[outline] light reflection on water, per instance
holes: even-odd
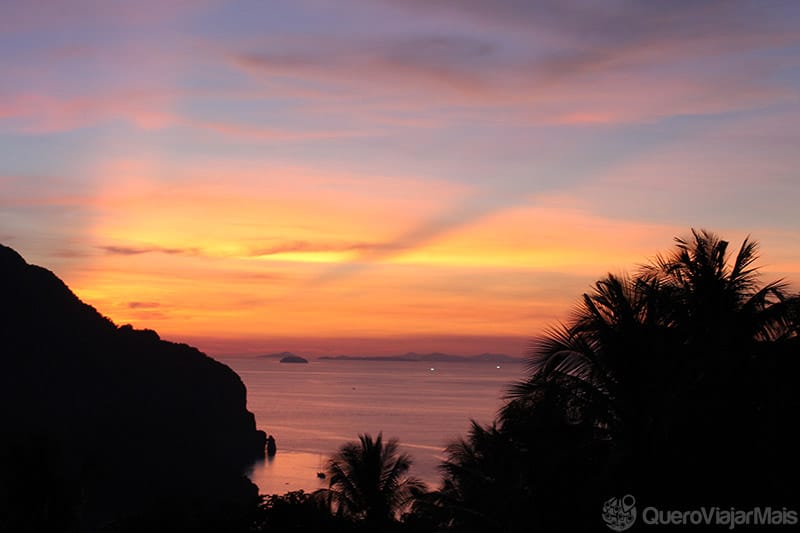
[[[434,487],[439,481],[437,467],[443,456],[443,447],[468,431],[470,418],[486,424],[492,421],[508,385],[523,377],[523,366],[518,363],[503,363],[499,369],[494,363],[436,363],[434,372],[430,371],[431,363],[403,362],[320,361],[313,360],[308,364],[283,364],[267,359],[221,358],[240,375],[248,390],[248,409],[255,413],[258,427],[275,436],[278,452],[271,462],[266,460],[255,465],[249,475],[263,493],[283,493],[294,490],[312,491],[327,485],[315,476],[325,465],[327,458],[342,444],[365,432],[375,435],[382,430],[385,438],[398,437],[402,450],[414,458],[412,473]]]
[[[321,470],[320,463],[324,469],[324,459],[312,453],[281,450],[276,456],[260,460],[247,472],[248,476],[259,488],[261,493],[267,494],[282,493],[299,490],[311,492],[317,489],[327,487],[327,481],[318,478],[316,474]]]

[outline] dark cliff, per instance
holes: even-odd
[[[27,264],[14,250],[0,245],[0,525],[44,528],[54,525],[71,530],[100,530],[156,513],[168,506],[170,514],[195,513],[191,508],[209,508],[239,504],[256,496],[256,488],[241,474],[264,450],[265,439],[246,407],[246,389],[238,376],[228,367],[189,346],[161,340],[155,332],[116,325],[76,297],[63,282],[47,269]]]

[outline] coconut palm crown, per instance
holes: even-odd
[[[399,451],[398,442],[395,438],[384,442],[382,432],[374,438],[369,434],[359,434],[359,442],[350,442],[343,445],[329,461],[327,469],[330,480],[327,494],[336,512],[355,520],[374,525],[387,524],[396,520],[398,514],[414,496],[424,490],[424,484],[418,479],[408,475],[412,462],[410,456]]]

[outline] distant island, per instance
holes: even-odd
[[[264,354],[262,355],[257,355],[256,358],[261,359],[273,359],[280,360],[286,357],[294,357],[296,356],[293,352],[284,351],[284,352]]]
[[[256,356],[257,359],[262,359],[277,360],[282,363],[308,363],[309,361],[305,358],[297,355],[291,352],[285,351],[284,352],[265,354]]]
[[[409,352],[405,354],[392,356],[351,356],[347,355],[329,356],[322,356],[317,359],[324,360],[349,361],[366,361],[387,362],[391,361],[412,362],[476,362],[493,363],[518,362],[522,359],[503,354],[497,354],[487,353],[471,356],[447,354],[438,352],[423,354],[413,352]]]
[[[292,354],[288,354],[280,359],[279,363],[303,363],[307,364],[309,361],[302,357]]]

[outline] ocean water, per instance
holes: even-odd
[[[381,362],[313,360],[308,364],[289,364],[270,359],[236,358],[220,358],[240,375],[248,389],[248,409],[255,414],[258,427],[276,438],[278,452],[274,458],[258,462],[248,474],[263,494],[283,493],[300,489],[311,491],[325,486],[325,481],[317,478],[316,473],[324,469],[326,460],[343,443],[357,439],[359,433],[384,434],[384,438],[398,438],[402,450],[410,454],[414,461],[411,473],[435,488],[440,480],[437,470],[445,445],[466,434],[472,419],[488,424],[493,420],[508,386],[523,377],[523,364],[517,363],[476,363]]]

